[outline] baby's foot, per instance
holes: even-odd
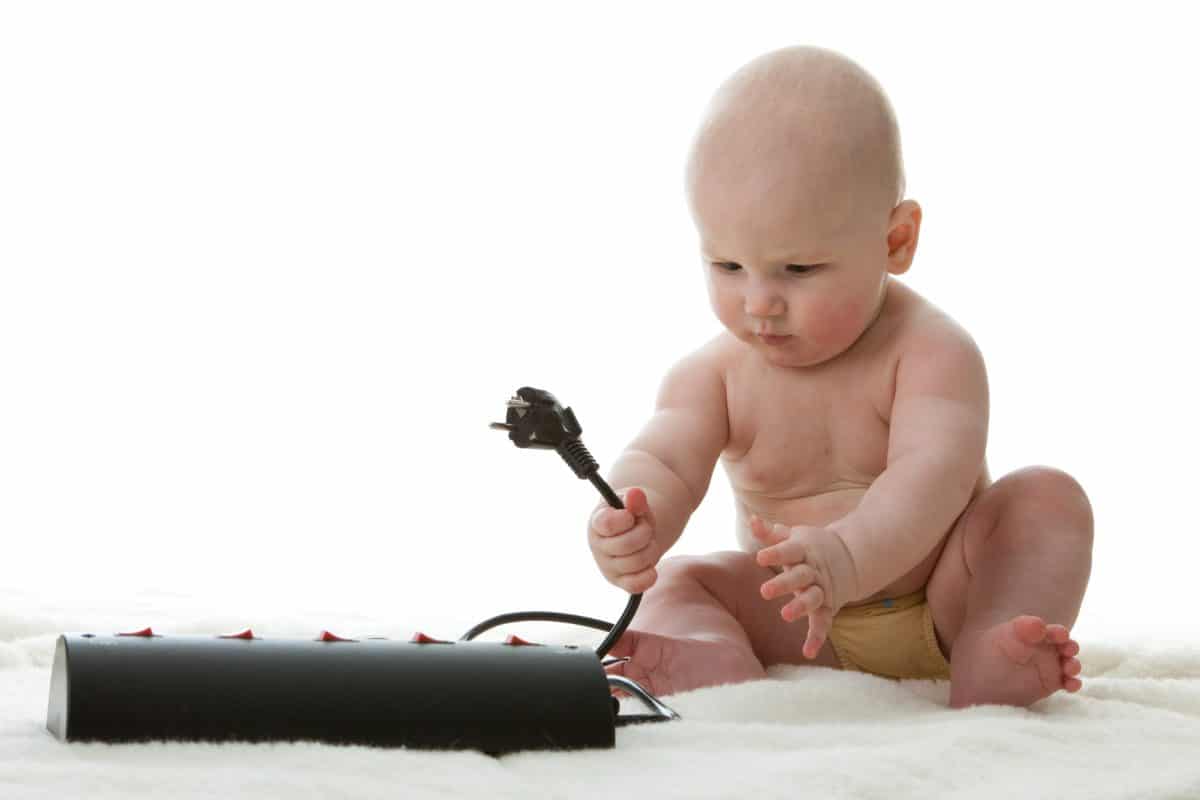
[[[683,638],[627,629],[608,653],[608,657],[628,657],[627,661],[606,667],[607,674],[624,676],[636,682],[653,695],[661,697],[702,687],[766,678],[765,670],[752,652],[740,645],[721,639]]]
[[[1022,615],[983,631],[968,641],[955,641],[953,656],[950,707],[957,708],[978,704],[1001,704],[1026,707],[1060,689],[1077,693],[1083,684],[1077,677],[1082,668],[1076,657],[1080,646],[1070,638],[1067,628],[1058,624],[1047,624],[1038,616]]]

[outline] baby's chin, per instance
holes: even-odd
[[[786,366],[810,366],[825,360],[820,354],[811,353],[804,345],[804,340],[795,335],[790,335],[781,340],[771,341],[752,333],[740,333],[739,339],[771,363]]]
[[[817,366],[834,359],[848,348],[833,348],[815,349],[812,343],[797,335],[790,335],[783,340],[772,343],[753,333],[738,333],[738,338],[755,352],[761,355],[768,363],[779,366],[800,368]]]

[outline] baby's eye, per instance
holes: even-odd
[[[792,264],[787,267],[790,273],[799,275],[808,274],[817,270],[822,264],[808,265]],[[740,265],[730,262],[714,262],[714,266],[722,271],[731,272],[731,273],[741,269]]]

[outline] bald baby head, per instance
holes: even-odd
[[[761,231],[779,225],[795,226],[799,220],[824,236],[836,236],[853,226],[873,220],[882,227],[905,191],[899,134],[893,110],[879,83],[853,61],[831,50],[799,45],[769,52],[742,66],[718,88],[707,109],[688,156],[686,178],[689,206],[698,222],[712,213],[742,217],[742,222]]]

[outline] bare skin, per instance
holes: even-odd
[[[915,350],[970,340],[954,320],[895,278],[911,267],[923,216],[919,204],[903,197],[904,181],[893,115],[878,84],[844,56],[817,48],[786,48],[752,61],[718,90],[690,154],[687,177],[688,200],[701,239],[701,264],[712,308],[726,330],[703,347],[704,363],[721,374],[726,398],[728,440],[720,459],[736,497],[736,539],[742,551],[664,560],[631,629],[609,653],[629,660],[608,670],[636,679],[659,696],[698,687],[762,678],[770,664],[811,664],[841,668],[823,633],[803,649],[819,605],[836,614],[809,571],[786,565],[767,567],[754,560],[765,539],[751,527],[751,517],[786,526],[832,526],[856,510],[870,486],[888,469],[892,411],[898,407],[897,363]],[[1022,469],[993,482],[981,453],[972,490],[949,525],[911,558],[917,563],[879,589],[842,605],[861,605],[925,588],[941,650],[951,663],[951,706],[993,703],[1026,706],[1056,691],[1079,691],[1078,644],[1069,637],[1090,572],[1092,517],[1086,497],[1069,475],[1045,468]],[[632,520],[647,511],[646,495],[634,488],[625,499]],[[973,398],[984,421],[987,413],[986,375],[978,374]],[[758,333],[788,337],[769,344]]]

